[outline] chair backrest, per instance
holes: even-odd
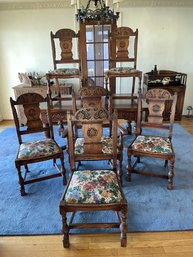
[[[177,98],[177,92],[173,95],[167,90],[159,88],[149,89],[144,95],[142,100],[141,94],[139,91],[138,106],[138,111],[137,130],[137,134],[140,134],[142,129],[144,128],[148,128],[161,129],[168,130],[169,135],[170,139],[172,136],[173,126],[175,115],[176,106]],[[165,107],[166,104],[170,106],[170,121],[167,123],[163,122],[163,114]],[[144,102],[146,106],[146,114],[144,117],[142,114],[142,107]]]
[[[74,116],[68,114],[68,120],[67,118],[68,126],[68,142],[70,153],[71,158],[74,163],[76,159],[74,151],[76,138],[75,134],[74,127],[78,127],[81,129],[82,135],[84,139],[84,144],[83,146],[84,152],[82,155],[88,160],[106,160],[113,159],[113,168],[116,169],[117,153],[117,116],[115,113],[111,115],[109,113],[106,109],[93,107],[89,107],[87,108],[82,108],[77,111]],[[105,130],[104,129],[107,125],[112,126],[112,151],[108,151],[105,153],[102,146],[102,138],[104,135]],[[76,164],[72,165],[73,166]]]
[[[82,87],[79,91],[79,93],[81,100],[82,107],[89,107],[106,108],[111,114],[112,112],[112,97],[109,91],[106,89],[100,86],[89,86],[85,87]]]
[[[79,56],[75,59],[73,56],[74,45],[77,44],[77,56],[79,53],[79,33],[77,33],[74,31],[70,29],[65,28],[57,31],[56,31],[55,35],[52,31],[50,34],[52,50],[52,54],[53,60],[54,69],[57,69],[59,64],[69,64],[78,63],[80,69],[80,60]],[[60,48],[60,52],[59,50]],[[60,53],[60,57],[59,55]]]
[[[133,64],[132,67],[136,69],[137,60],[138,40],[138,29],[135,31],[128,27],[118,27],[118,28],[114,30],[108,35],[109,39],[108,41],[109,43],[109,56],[110,68],[115,68],[118,62],[119,63],[124,62],[128,62]]]
[[[10,102],[14,119],[15,124],[19,143],[21,144],[22,142],[22,135],[24,135],[34,133],[44,132],[49,134],[52,139],[53,137],[53,129],[51,117],[50,112],[51,114],[49,100],[48,96],[45,98],[40,95],[36,93],[26,93],[21,95],[16,99],[18,100],[12,100],[14,99],[10,98]],[[19,125],[19,121],[18,108],[21,108],[22,106],[23,110],[25,116],[27,120],[26,126],[22,127]],[[41,118],[41,108],[46,109],[47,111],[47,126],[44,126],[44,125]]]

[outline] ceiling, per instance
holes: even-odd
[[[0,0],[0,9],[1,11],[6,10],[11,10],[32,9],[36,9],[61,8],[67,8],[71,7],[71,0],[60,0],[62,1],[56,0]],[[193,6],[193,0],[120,0],[120,7],[173,7],[175,6],[180,7],[184,7]],[[81,5],[86,6],[88,0],[80,0]],[[109,0],[109,5],[112,6],[112,4],[113,0]]]

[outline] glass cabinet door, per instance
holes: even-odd
[[[100,24],[92,21],[93,22],[83,23],[80,24],[80,46],[82,50],[81,53],[82,62],[83,80],[86,84],[87,79],[90,78],[94,81],[96,85],[104,87],[104,72],[109,69],[109,60],[108,37],[108,33],[117,25],[114,23]]]

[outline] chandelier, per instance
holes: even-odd
[[[110,21],[117,20],[119,17],[119,12],[114,13],[114,10],[112,10],[105,4],[104,0],[89,0],[87,5],[86,8],[82,7],[82,8],[77,10],[77,12],[76,17],[77,21],[85,22],[87,20]],[[90,9],[90,6],[91,2],[94,2],[95,8],[95,10]]]

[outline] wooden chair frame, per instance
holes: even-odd
[[[19,146],[18,152],[15,160],[15,164],[18,174],[19,181],[20,187],[20,191],[22,196],[26,195],[25,188],[24,186],[27,184],[49,179],[60,176],[63,176],[63,184],[66,184],[66,179],[64,163],[64,155],[62,150],[59,146],[54,139],[53,127],[52,125],[51,112],[49,100],[48,95],[45,99],[40,95],[36,93],[26,93],[21,95],[15,101],[10,97],[10,102],[14,118]],[[44,155],[28,158],[19,158],[19,153],[20,147],[24,144],[23,140],[23,136],[29,134],[39,133],[44,132],[45,134],[50,135],[50,139],[52,139],[52,143],[57,147],[58,151],[51,154]],[[36,178],[27,179],[27,174],[29,171],[28,164],[50,160],[53,159],[53,163],[56,168],[58,172],[53,174]],[[25,115],[27,119],[26,127],[20,127],[19,123],[19,119],[17,111],[17,107],[23,106]],[[41,111],[40,104],[46,105],[47,111],[47,126],[44,126],[42,121],[40,117],[41,115]],[[61,169],[55,160],[60,159],[61,165]],[[23,176],[21,168],[23,166],[25,167],[25,172]]]
[[[138,96],[136,92],[142,89],[141,88],[142,72],[136,69],[137,63],[138,36],[138,29],[135,31],[128,27],[118,27],[108,35],[109,39],[109,70],[105,72],[105,76],[106,86],[112,94],[113,104],[113,108],[116,108],[118,112],[118,118],[127,120],[128,126],[126,129],[120,125],[120,128],[124,134],[131,134],[131,121],[137,121],[137,100]],[[116,86],[116,78],[125,78],[132,79],[131,92],[127,93],[117,93]],[[131,39],[133,39],[133,46],[132,44],[133,52],[133,56],[131,56],[130,49]],[[127,67],[119,67],[116,65],[126,64],[127,62],[131,66]],[[136,88],[136,77],[139,81],[137,91]],[[125,84],[125,88],[127,87],[129,83]]]
[[[113,166],[111,171],[115,172],[117,179],[118,186],[120,190],[122,197],[121,202],[111,203],[83,203],[68,203],[65,198],[71,183],[73,176],[76,172],[75,167],[75,163],[76,159],[73,154],[71,159],[71,175],[67,185],[65,191],[62,196],[60,203],[60,213],[62,217],[63,229],[62,227],[63,235],[63,246],[68,249],[69,245],[69,232],[71,229],[92,228],[120,228],[121,232],[121,246],[126,247],[127,241],[126,235],[127,229],[126,218],[128,206],[121,187],[117,172],[117,120],[116,115],[112,115],[110,119],[108,112],[104,109],[100,109],[92,107],[83,108],[76,112],[75,117],[72,117],[69,113],[68,118],[68,127],[70,127],[68,135],[69,139],[69,145],[72,149],[72,153],[74,153],[74,140],[72,130],[72,123],[81,123],[83,127],[83,133],[86,135],[87,139],[86,138],[85,152],[82,159],[87,160],[107,160],[112,159]],[[108,223],[85,223],[81,224],[73,223],[75,212],[82,211],[105,211],[104,210],[115,211],[118,216],[118,222]],[[103,129],[103,124],[106,124],[108,122],[112,122],[113,136],[113,150],[111,154],[105,154],[101,152],[101,129]],[[66,216],[68,212],[72,212],[72,216],[67,223],[67,216]],[[121,216],[119,215],[121,211]]]
[[[146,92],[143,100],[146,101],[148,110],[147,121],[143,120],[142,96],[141,98],[141,93],[138,100],[138,116],[136,136],[128,148],[128,171],[126,179],[131,182],[131,173],[144,174],[142,175],[155,176],[168,179],[167,186],[168,189],[173,189],[174,166],[175,160],[175,153],[172,144],[172,135],[173,127],[176,105],[177,98],[177,94],[171,95],[171,93],[164,89],[156,88],[158,89],[151,89]],[[144,151],[143,148],[134,147],[134,145],[139,136],[148,134],[144,133],[144,129],[153,129],[153,137],[159,134],[156,134],[157,130],[162,130],[168,132],[168,136],[160,136],[160,134],[156,139],[158,145],[161,139],[167,140],[168,144],[170,147],[170,151],[166,152],[160,150],[158,151],[153,151],[148,150]],[[137,164],[141,161],[140,158],[143,157],[159,158],[165,160],[165,167],[168,171],[168,175],[160,174],[151,171],[151,172],[144,170],[137,170]],[[171,109],[170,122],[167,124],[163,123],[163,113],[165,106],[166,102],[171,102]],[[136,160],[132,165],[131,158],[132,156],[136,157]]]
[[[52,31],[50,34],[52,50],[52,54],[54,70],[46,74],[46,78],[48,82],[48,92],[51,100],[52,99],[51,84],[51,80],[55,80],[58,87],[58,95],[53,97],[55,98],[54,99],[58,98],[59,99],[61,98],[60,87],[58,80],[60,79],[79,78],[81,82],[82,80],[81,65],[81,61],[79,55],[79,39],[80,35],[71,29],[64,28],[59,30],[54,34]],[[77,45],[78,59],[73,58],[73,54],[72,50],[73,50],[74,39],[77,39]],[[56,40],[59,40],[59,43],[61,51],[61,58],[57,60],[56,51]],[[75,68],[70,68],[67,66],[72,64],[76,64],[78,65],[77,72]],[[60,70],[59,66],[60,65],[64,66],[65,69],[61,68]],[[71,94],[71,87],[69,90],[69,94]],[[73,69],[74,71],[75,72],[70,71]],[[66,70],[66,72],[63,71]]]
[[[109,114],[113,114],[112,101],[112,94],[106,89],[100,86],[87,86],[83,87],[79,90],[79,96],[72,98],[76,101],[75,102],[72,106],[76,106],[75,111],[79,110],[78,109],[76,103],[78,99],[80,102],[79,106],[83,108],[92,107],[100,108],[104,108],[108,110]],[[119,135],[118,153],[119,169],[121,181],[122,181],[122,169],[123,153],[122,155],[123,147],[123,134],[121,131]],[[81,161],[81,156],[74,155],[74,157],[78,162],[80,165]],[[112,126],[110,123],[109,131],[109,135],[111,138],[112,132]],[[75,129],[76,133],[75,132],[74,138],[78,138],[77,129]],[[72,152],[71,155],[72,157]]]

